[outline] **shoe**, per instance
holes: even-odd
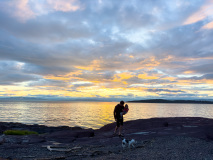
[[[124,135],[120,134],[119,137],[124,137]]]

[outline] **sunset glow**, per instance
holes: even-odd
[[[52,99],[63,98],[84,99],[129,100],[151,98],[186,99],[213,99],[213,21],[213,0],[205,0],[187,1],[183,0],[167,1],[146,1],[142,0],[130,1],[126,0],[120,1],[108,0],[104,1],[96,0],[89,1],[79,0],[46,0],[40,1],[18,0],[1,0],[0,6],[0,97],[32,97]]]

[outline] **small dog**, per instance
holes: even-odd
[[[130,149],[131,147],[135,148],[135,144],[137,143],[134,139],[130,140],[128,140],[124,138],[122,141],[122,147],[124,148],[128,146]]]

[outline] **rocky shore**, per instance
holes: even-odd
[[[50,127],[38,125],[28,125],[17,123],[12,123],[0,122],[0,160],[6,159],[11,160],[59,160],[63,159],[67,160],[80,159],[142,159],[149,160],[151,159],[180,160],[200,159],[213,160],[213,119],[194,117],[183,117],[179,118],[161,118],[143,119],[124,122],[124,138],[131,140],[131,139],[135,139],[137,142],[134,148],[123,148],[121,144],[121,138],[112,134],[116,123],[109,124],[97,130],[89,129],[83,129],[79,127],[69,127],[65,126],[59,127]],[[38,132],[40,134],[34,135],[5,135],[2,133],[6,130],[26,130]]]

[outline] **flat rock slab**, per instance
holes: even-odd
[[[209,152],[206,158],[213,157],[213,146],[208,143],[213,141],[213,119],[194,117],[181,117],[177,118],[158,118],[144,119],[124,122],[123,132],[126,139],[134,139],[138,142],[135,149],[127,150],[123,150],[121,144],[122,138],[117,136],[112,135],[116,125],[114,122],[96,130],[90,129],[84,129],[77,127],[58,127],[51,128],[43,126],[35,125],[30,126],[16,123],[14,124],[10,123],[0,123],[0,128],[2,131],[9,128],[28,129],[26,130],[39,131],[46,134],[26,136],[1,136],[0,142],[0,157],[4,159],[82,159],[98,158],[103,159],[110,159],[114,157],[114,159],[123,159],[125,158],[132,159],[142,158],[136,155],[142,156],[140,153],[147,156],[151,153],[154,153],[148,158],[161,159],[161,157],[166,158],[163,154],[167,154],[171,156],[172,159],[184,158],[183,153],[179,153],[180,148],[177,148],[182,145],[186,148],[194,145],[198,151],[200,144],[204,149],[208,149]],[[60,151],[51,151],[47,149],[47,145],[51,145],[51,148],[66,147]],[[170,151],[173,154],[173,150],[177,152],[178,155],[170,155]],[[212,147],[211,154],[208,147]],[[205,151],[201,147],[202,155]],[[72,150],[72,148],[79,148],[81,149]],[[132,153],[129,158],[127,153]],[[194,157],[200,157],[195,153]],[[162,149],[163,144],[166,148]],[[5,125],[1,128],[1,124]],[[193,154],[191,150],[189,154]],[[181,139],[180,137],[186,137]],[[125,155],[124,157],[120,155]]]

